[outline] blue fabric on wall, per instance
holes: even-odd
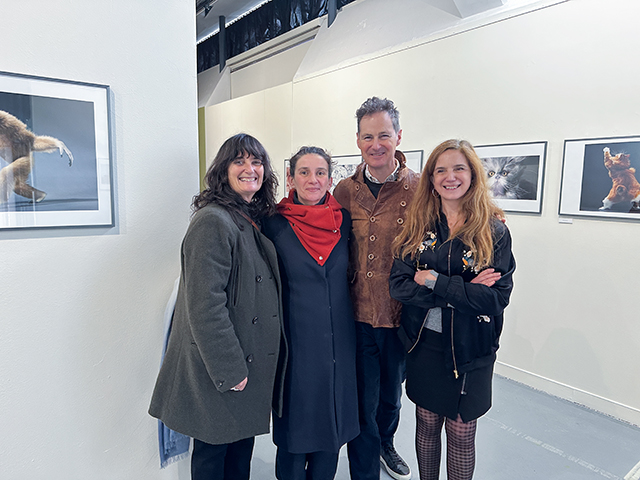
[[[188,457],[191,438],[183,434],[174,431],[170,429],[160,421],[158,421],[158,431],[159,449],[161,468]],[[174,287],[166,307],[164,315],[164,339],[161,364],[165,354],[171,329],[174,310],[177,297],[180,278],[175,281]]]

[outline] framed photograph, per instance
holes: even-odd
[[[333,194],[333,189],[341,180],[350,176],[355,172],[356,168],[363,160],[361,155],[350,155],[348,156],[336,156],[332,157],[336,165],[334,168],[332,179],[333,178],[332,188],[330,190]],[[423,162],[423,150],[416,150],[412,151],[401,151],[405,155],[407,167],[417,173],[422,172]]]
[[[114,222],[109,113],[109,86],[27,76],[0,72],[0,229],[97,226],[113,226]]]
[[[547,142],[531,142],[526,143],[474,146],[484,166],[490,191],[496,203],[503,210],[510,212],[541,213],[544,170],[546,156]]]
[[[572,140],[565,140],[564,150],[559,214],[619,218],[640,219],[640,185],[637,172],[640,171],[640,136],[636,137],[618,137]]]
[[[336,186],[341,180],[350,176],[355,172],[357,166],[363,161],[361,155],[349,155],[347,156],[333,156],[332,159],[335,163],[332,175],[332,187],[328,190],[332,193]],[[407,167],[418,173],[422,172],[423,162],[423,150],[417,150],[413,151],[402,151],[405,155]],[[289,164],[289,160],[284,160],[285,182],[285,196],[288,196],[291,187],[288,180]]]

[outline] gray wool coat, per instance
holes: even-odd
[[[192,219],[182,244],[180,284],[168,346],[152,397],[149,413],[171,429],[211,444],[225,444],[268,432],[272,402],[277,414],[281,413],[283,373],[286,365],[286,343],[281,340],[283,333],[277,256],[272,243],[246,220],[242,218],[243,231],[236,225],[227,209],[214,205],[208,205],[197,212]],[[243,392],[229,390],[241,382],[246,376],[249,380]]]

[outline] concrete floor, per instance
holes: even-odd
[[[640,429],[569,402],[548,395],[502,377],[494,376],[494,407],[478,421],[477,442],[477,459],[474,480],[583,480],[596,479],[631,480],[624,477],[640,462]],[[414,447],[415,413],[414,404],[404,396],[400,425],[395,442],[396,448],[411,467],[414,480],[419,479]],[[275,449],[268,434],[257,438],[252,465],[252,480],[274,479]],[[336,480],[350,480],[345,447],[341,451]],[[447,479],[444,464],[445,449],[443,447],[443,458],[440,479]],[[380,480],[387,480],[391,478],[383,472]],[[633,475],[633,480],[638,480],[640,476]]]

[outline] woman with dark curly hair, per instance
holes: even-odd
[[[448,140],[437,146],[431,154],[421,176],[417,192],[409,208],[403,231],[395,240],[393,246],[395,258],[390,277],[390,295],[403,303],[399,334],[408,351],[406,389],[408,397],[415,403],[417,420],[416,447],[421,480],[437,480],[440,472],[441,432],[444,423],[447,436],[447,471],[449,480],[470,480],[475,466],[475,442],[476,420],[490,408],[492,374],[503,323],[503,311],[509,301],[515,264],[511,249],[511,239],[508,229],[500,220],[504,215],[489,196],[482,164],[471,144],[463,140]]]
[[[192,480],[248,480],[255,435],[268,433],[272,401],[279,411],[282,391],[276,378],[286,363],[286,355],[278,355],[285,346],[281,341],[282,332],[279,277],[276,253],[272,243],[261,233],[258,224],[265,215],[275,212],[275,191],[277,181],[265,149],[254,137],[240,133],[225,141],[206,174],[206,189],[193,199],[194,214],[182,244],[179,290],[166,354],[158,377],[149,412],[171,429],[194,438],[191,468]]]

